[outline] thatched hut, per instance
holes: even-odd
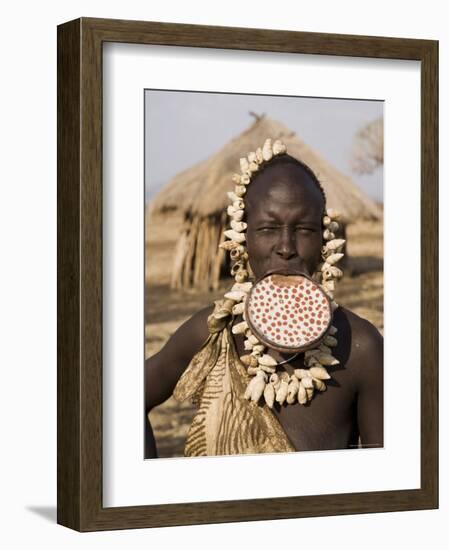
[[[346,176],[342,174],[316,153],[283,124],[263,116],[258,118],[248,129],[228,143],[214,155],[175,176],[155,197],[150,205],[149,216],[178,211],[183,220],[173,259],[171,275],[171,288],[199,287],[215,290],[218,286],[220,275],[223,269],[227,269],[226,262],[227,258],[223,250],[218,248],[218,244],[225,239],[223,233],[228,227],[226,208],[229,202],[226,192],[233,189],[232,174],[238,170],[240,158],[262,144],[267,137],[282,139],[286,145],[289,153],[309,165],[319,178],[326,192],[328,205],[340,211],[344,222],[353,221],[357,219],[381,219],[382,213],[378,205],[368,197]]]

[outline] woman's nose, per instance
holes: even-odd
[[[280,233],[280,237],[276,249],[276,253],[284,259],[288,259],[292,257],[297,255],[296,244],[295,231],[293,231],[287,227],[283,227]]]

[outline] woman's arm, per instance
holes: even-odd
[[[184,371],[209,335],[207,324],[207,317],[215,310],[213,305],[198,311],[179,327],[160,351],[146,360],[144,381],[145,395],[145,458],[157,458],[157,449],[151,424],[148,418],[148,413],[156,406],[164,402],[171,396],[178,381]]]
[[[384,422],[383,407],[384,403],[383,370],[383,337],[372,324],[366,321],[362,336],[359,336],[360,346],[357,354],[360,358],[358,362],[358,386],[357,417],[362,447],[383,447],[384,441]]]

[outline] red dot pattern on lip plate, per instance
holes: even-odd
[[[280,279],[274,274],[266,277],[258,282],[253,288],[248,298],[247,313],[250,323],[258,334],[279,347],[296,349],[305,347],[320,338],[328,328],[331,317],[331,309],[327,298],[318,285],[308,278],[297,275],[289,277],[284,276]],[[277,283],[281,280],[282,284]]]

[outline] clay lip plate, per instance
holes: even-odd
[[[250,329],[257,338],[265,345],[277,351],[289,353],[298,353],[313,348],[317,342],[322,340],[328,331],[332,322],[332,310],[330,300],[328,296],[316,281],[306,274],[301,272],[280,270],[272,270],[267,272],[255,282],[249,293],[245,302],[245,315],[246,321]],[[295,287],[295,279],[298,285],[306,279],[315,286],[317,290],[326,300],[323,308],[328,310],[329,316],[327,325],[323,327],[319,335],[314,339],[309,341],[305,344],[298,347],[286,346],[278,342],[271,340],[268,335],[261,333],[259,328],[251,321],[251,316],[249,312],[249,307],[251,302],[251,298],[258,287],[258,283],[270,277],[273,283],[279,287]]]

